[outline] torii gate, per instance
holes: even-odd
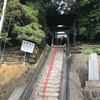
[[[76,33],[75,24],[75,18],[76,16],[71,14],[67,14],[59,15],[57,14],[53,15],[48,15],[47,18],[47,25],[51,31],[52,33],[52,42],[51,40],[52,43],[51,44],[55,43],[54,42],[54,37],[55,33],[53,32],[61,31],[65,31],[65,32],[67,35],[67,43],[66,43],[69,49],[69,35],[70,33],[73,34],[74,39],[73,37],[74,46],[76,41],[75,40]],[[63,25],[65,27],[56,27],[59,25]]]

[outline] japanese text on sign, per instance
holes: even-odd
[[[22,51],[30,53],[33,53],[34,48],[35,44],[34,43],[23,40],[21,48],[21,52]]]

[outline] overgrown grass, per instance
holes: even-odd
[[[89,55],[93,53],[93,50],[86,50],[81,52],[84,54],[88,54]]]
[[[98,53],[96,54],[100,55],[100,44],[90,43],[85,43],[87,44],[82,44],[77,47],[81,48],[78,50],[83,54],[88,54],[89,55],[93,53]]]
[[[5,56],[9,56],[7,57],[11,60],[9,60],[8,59],[6,64],[10,65],[8,64],[13,63],[9,61],[12,60],[14,58],[12,57],[19,56],[19,59],[21,58],[22,59],[19,61],[22,61],[23,58],[24,60],[23,55],[24,57],[24,52],[20,51],[20,46],[15,46],[17,47],[12,47],[6,48],[4,53],[2,54]],[[32,68],[37,61],[39,57],[43,51],[43,48],[39,48],[36,44],[34,50],[32,54],[27,53],[26,58],[26,65],[28,66],[32,66]],[[25,61],[21,62],[19,63],[23,63]],[[17,60],[18,58],[14,59]],[[5,62],[0,63],[2,64]],[[16,64],[18,63],[17,61]],[[11,56],[11,59],[10,58]],[[28,59],[28,57],[29,57],[29,58]],[[21,57],[20,57],[20,56],[21,56]]]

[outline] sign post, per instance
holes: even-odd
[[[26,51],[24,54],[24,60],[23,65],[25,65],[26,57]]]
[[[34,48],[35,44],[31,42],[29,42],[25,40],[23,40],[21,48],[22,49],[20,50],[25,52],[24,56],[24,60],[23,65],[25,65],[26,57],[26,52],[31,53],[33,53]]]

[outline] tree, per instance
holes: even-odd
[[[4,0],[4,3],[2,0],[1,3],[3,6],[1,10],[2,11],[0,19],[0,59],[2,55],[2,40],[5,39],[6,40],[5,36],[4,35],[3,33],[2,35],[2,30],[4,21],[6,8],[7,4],[7,0]],[[2,4],[2,2],[3,2],[3,3]]]
[[[25,5],[23,5],[19,3],[18,3],[16,7],[16,9],[19,9],[19,15],[21,16],[16,16],[15,15],[16,21],[17,23],[17,20],[18,22],[16,25],[15,23],[14,30],[13,32],[18,34],[17,38],[21,40],[23,39],[35,42],[35,43],[40,44],[42,40],[45,36],[44,32],[39,28],[43,28],[41,27],[43,26],[39,25],[37,17],[38,13],[38,10],[32,9],[32,8]],[[21,21],[20,23],[18,20],[22,20]],[[19,17],[21,18],[19,19],[18,17]]]
[[[57,10],[58,6],[55,2],[51,2],[50,0],[50,2],[46,4],[45,9],[47,13],[47,15],[53,15],[58,13]]]
[[[9,0],[8,5],[6,16],[4,29],[8,30],[7,29],[7,27],[9,23],[10,18],[11,20],[9,30],[8,37],[12,39],[10,41],[14,46],[15,44],[15,42],[19,40],[19,44],[23,39],[34,42],[37,44],[40,44],[42,40],[45,36],[45,34],[42,29],[42,25],[39,24],[37,16],[38,16],[38,10],[35,9],[34,4],[31,8],[31,5],[30,7],[26,5],[21,4],[21,3],[16,0],[16,1]]]
[[[99,31],[100,33],[100,22],[99,24],[100,20],[100,16],[99,18],[100,14],[99,11],[100,13],[100,1],[92,0],[77,0],[75,4],[73,5],[72,6],[72,11],[71,9],[72,13],[76,14],[77,18],[76,19],[76,23],[77,29],[79,32],[81,34],[86,36],[88,40],[91,39],[95,38],[95,36]]]
[[[43,26],[42,27],[43,30],[47,27],[46,22],[46,12],[43,4],[41,0],[41,2],[36,1],[38,2],[31,3],[33,2],[26,2],[26,4],[29,8],[30,7],[34,9],[37,9],[38,11],[38,16],[37,14],[38,22],[39,24]]]

